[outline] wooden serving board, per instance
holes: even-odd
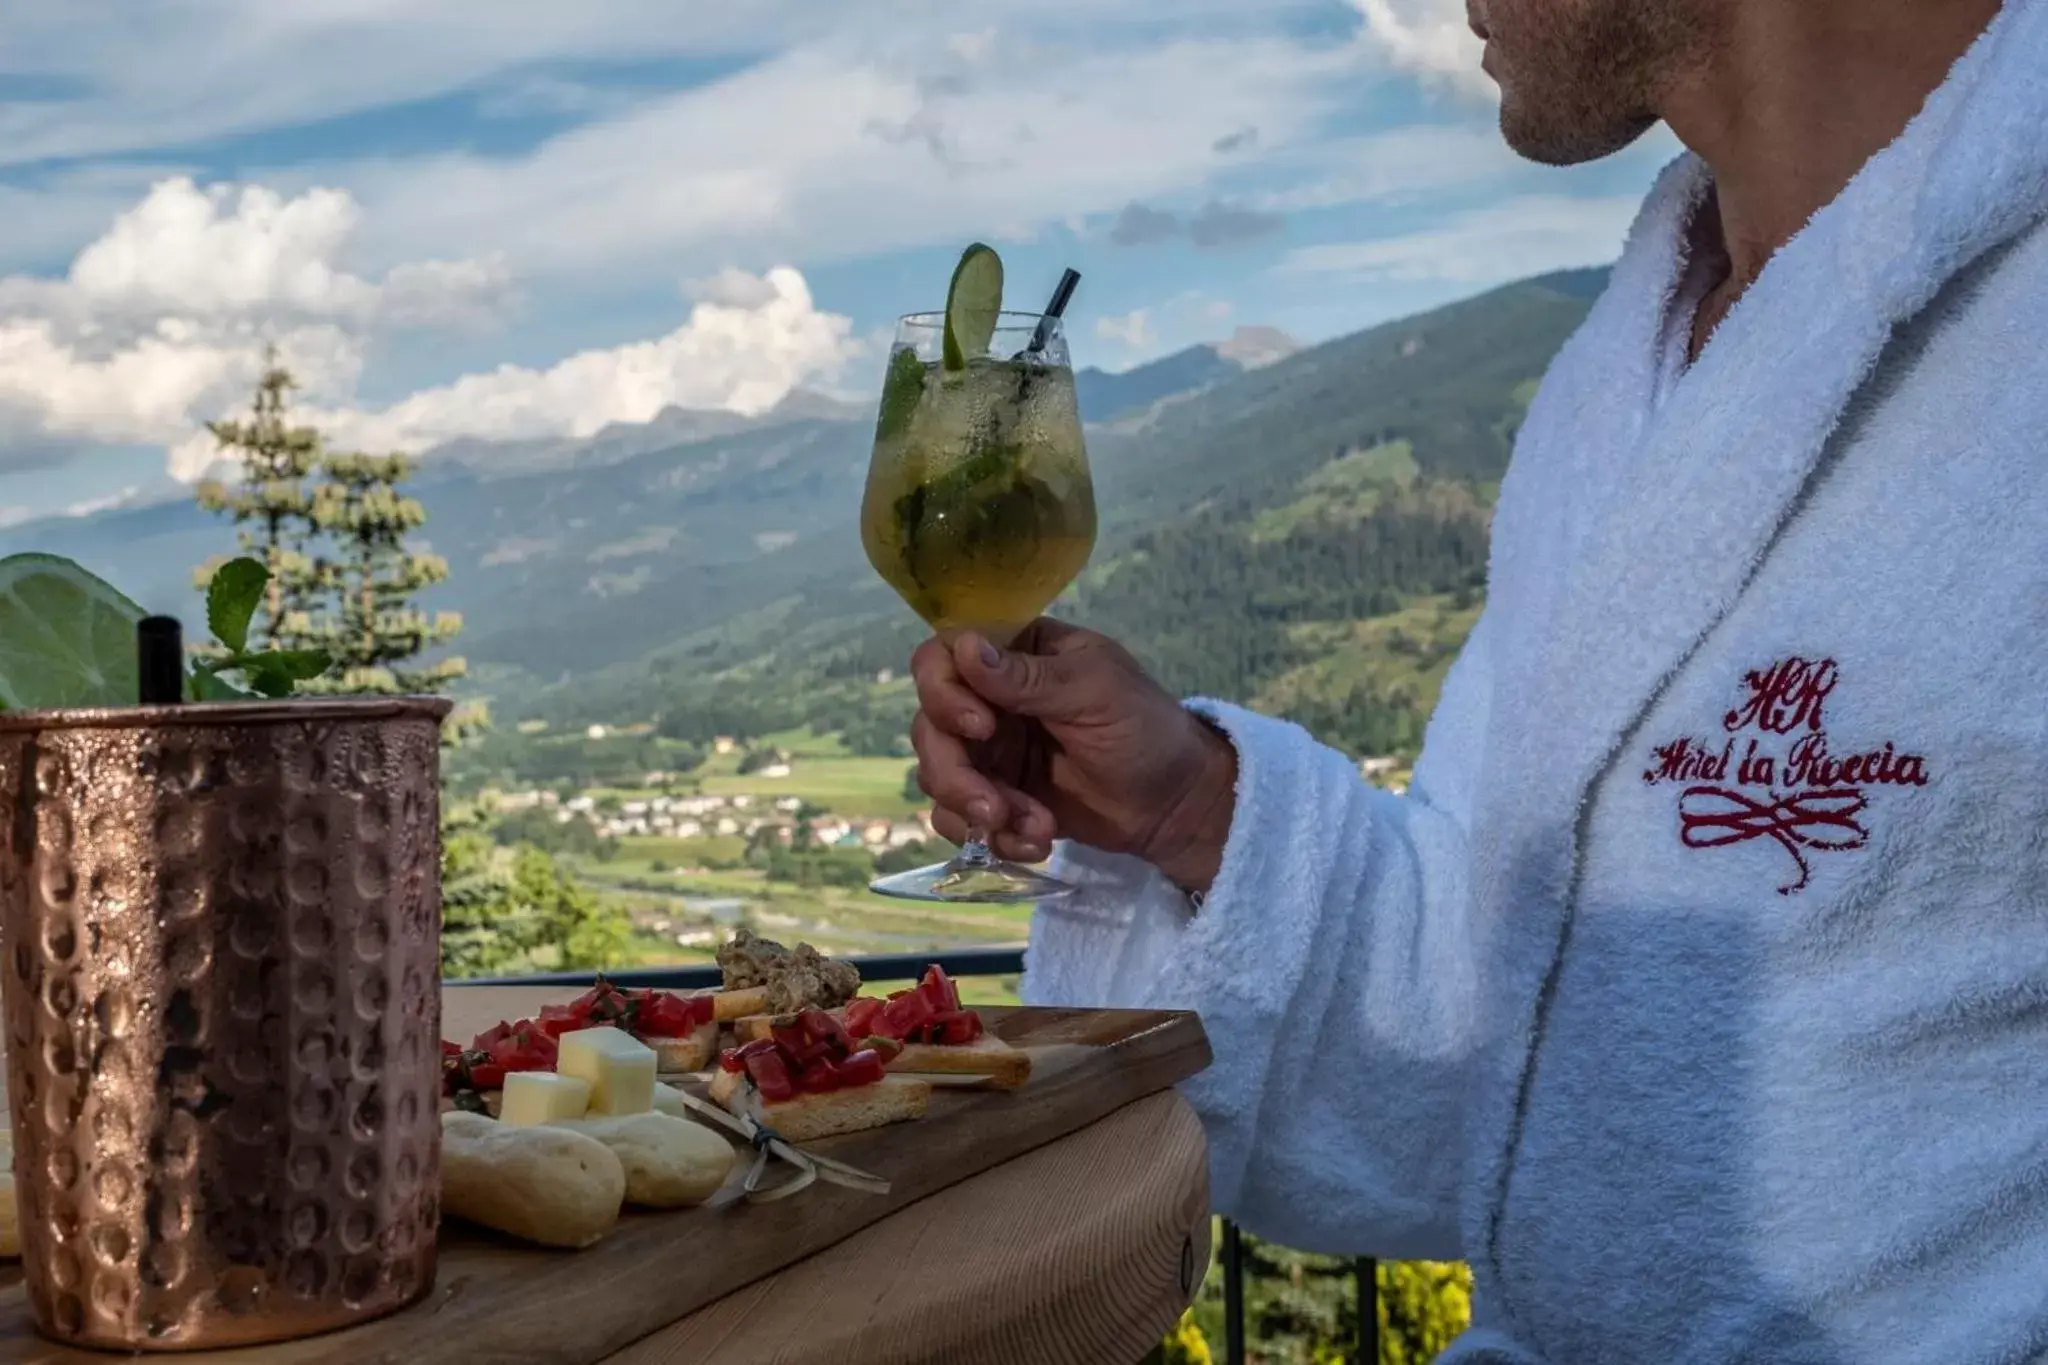
[[[438,1281],[428,1298],[402,1313],[338,1333],[285,1344],[166,1357],[196,1365],[473,1365],[589,1365],[733,1292],[838,1242],[906,1205],[1087,1126],[1135,1100],[1164,1090],[1207,1067],[1212,1054],[1201,1024],[1192,1013],[983,1008],[981,1012],[995,1034],[1033,1053],[1032,1079],[1016,1092],[935,1088],[924,1119],[815,1143],[811,1148],[891,1181],[888,1195],[870,1195],[821,1182],[787,1200],[758,1204],[730,1200],[731,1187],[705,1207],[664,1213],[628,1213],[598,1245],[576,1252],[539,1250],[454,1221],[443,1225]],[[18,1269],[11,1266],[0,1291],[0,1365],[96,1365],[109,1356],[50,1344],[35,1334]],[[449,991],[447,1033],[460,1033],[459,990]]]

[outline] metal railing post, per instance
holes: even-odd
[[[1378,1365],[1380,1358],[1378,1311],[1377,1261],[1373,1258],[1361,1257],[1354,1260],[1357,1284],[1359,1323],[1359,1354],[1354,1365]]]
[[[1245,1365],[1244,1281],[1242,1235],[1237,1225],[1226,1218],[1223,1222],[1226,1359],[1227,1365]]]

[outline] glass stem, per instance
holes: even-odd
[[[979,826],[970,826],[966,833],[966,839],[953,859],[954,866],[963,867],[988,867],[995,860],[987,842],[987,831]]]

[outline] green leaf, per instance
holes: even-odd
[[[270,579],[269,570],[257,560],[244,557],[229,561],[216,571],[209,586],[207,604],[209,626],[218,642],[238,655],[247,648],[249,627]]]
[[[246,657],[239,661],[239,668],[253,689],[261,696],[274,699],[289,697],[294,690],[295,681],[284,669],[266,661],[269,656],[260,654]]]
[[[923,396],[927,369],[914,350],[906,347],[898,350],[892,355],[886,374],[878,417],[876,440],[882,442],[899,438],[906,433]]]
[[[326,673],[333,665],[333,658],[327,651],[319,649],[269,651],[259,657],[273,662],[269,666],[282,670],[296,682],[314,679]]]
[[[194,670],[188,682],[188,693],[191,699],[200,702],[230,702],[251,700],[254,694],[235,686],[219,676],[211,667],[201,667]]]
[[[331,667],[331,657],[322,650],[273,650],[255,653],[235,655],[225,665],[241,672],[255,691],[265,697],[280,698],[291,696],[299,682],[320,676]]]

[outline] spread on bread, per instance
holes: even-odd
[[[850,963],[824,956],[809,944],[799,943],[793,951],[742,926],[716,953],[727,993],[762,991],[761,1004],[751,1013],[790,1014],[807,1008],[832,1009],[851,999],[860,990],[859,970]]]

